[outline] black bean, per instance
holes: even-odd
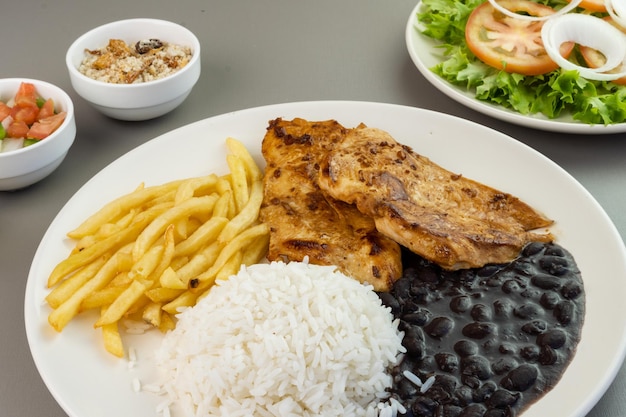
[[[401,278],[395,282],[393,288],[393,292],[397,299],[402,302],[410,297],[410,293],[411,281],[409,278]]]
[[[510,357],[502,357],[495,360],[492,364],[491,368],[494,373],[498,375],[502,375],[510,371],[518,366],[518,362],[514,358]]]
[[[543,345],[545,346],[541,346],[540,351],[538,358],[539,363],[546,366],[555,364],[558,359],[558,355],[555,349],[547,345]]]
[[[547,255],[539,260],[539,265],[543,270],[552,275],[559,276],[566,275],[569,271],[569,265],[568,260],[564,258],[559,256],[551,256]]]
[[[545,308],[549,310],[554,308],[561,300],[560,296],[557,293],[553,292],[547,292],[543,294],[542,295],[540,299],[540,304]]]
[[[532,361],[536,360],[539,356],[540,352],[540,348],[538,346],[534,345],[527,345],[529,346],[525,346],[520,349],[520,356],[525,359]]]
[[[556,305],[554,309],[554,316],[561,324],[566,326],[570,324],[574,318],[575,314],[575,310],[576,308],[574,303],[570,300],[563,300]]]
[[[474,355],[469,357],[462,358],[461,363],[461,371],[462,375],[472,376],[477,378],[481,380],[485,380],[491,377],[491,368],[490,364],[487,359],[481,356]]]
[[[459,361],[457,356],[453,354],[447,353],[438,353],[434,355],[436,363],[441,371],[446,372],[453,372],[457,370],[459,365]]]
[[[451,299],[450,304],[450,308],[453,312],[460,313],[466,312],[472,305],[472,301],[470,297],[466,295],[461,295],[455,297]]]
[[[451,375],[442,374],[437,376],[435,382],[432,387],[437,387],[442,389],[444,391],[450,396],[454,395],[457,385],[458,385],[457,378]]]
[[[522,392],[533,386],[539,374],[538,370],[535,366],[528,364],[523,364],[512,370],[501,380],[500,384],[505,388],[509,390]]]
[[[501,343],[498,349],[499,352],[504,355],[510,354],[514,354],[516,352],[516,348],[514,344],[512,343],[504,342],[502,343]]]
[[[403,341],[403,344],[407,350],[408,353],[419,359],[421,359],[424,355],[425,343],[425,339],[422,328],[415,325],[407,324],[402,328],[405,333]]]
[[[410,323],[420,326],[424,325],[429,321],[431,317],[430,312],[424,309],[420,309],[413,312],[407,313],[402,315],[402,319]]]
[[[538,335],[537,340],[537,344],[540,346],[549,346],[554,349],[558,349],[564,345],[567,340],[567,335],[565,331],[561,329],[551,329],[542,334]]]
[[[518,281],[511,279],[506,281],[505,281],[502,286],[502,291],[507,294],[510,294],[520,292],[522,289],[522,287]]]
[[[541,291],[535,288],[526,288],[525,290],[520,293],[520,294],[523,298],[532,299],[537,299],[541,296]]]
[[[455,351],[459,356],[464,357],[474,355],[478,352],[478,346],[475,342],[463,339],[455,343],[454,348]]]
[[[522,255],[526,257],[531,257],[543,251],[544,250],[544,246],[545,245],[540,242],[531,242],[524,247],[522,251]]]
[[[382,304],[390,308],[393,315],[396,317],[401,310],[401,306],[399,301],[389,292],[379,292],[378,295],[382,302]]]
[[[511,414],[506,414],[509,413],[509,410],[503,409],[493,408],[487,409],[483,417],[511,417]]]
[[[470,314],[472,318],[476,321],[490,321],[492,318],[492,314],[489,308],[483,304],[476,304],[471,310]]]
[[[424,327],[425,333],[434,338],[439,339],[447,335],[451,331],[454,326],[454,322],[450,318],[446,317],[436,317],[429,323]]]
[[[459,417],[483,417],[484,413],[485,413],[486,409],[482,404],[469,404],[459,415]]]
[[[489,406],[497,408],[505,408],[513,405],[518,401],[520,397],[520,393],[514,393],[503,389],[499,389],[494,392],[490,397],[487,402]]]
[[[540,319],[537,319],[526,323],[522,326],[522,330],[526,333],[530,335],[536,335],[540,334],[546,330],[548,325],[545,321]]]
[[[477,389],[473,393],[473,401],[479,403],[483,403],[497,390],[497,386],[493,381],[488,381],[483,384]]]
[[[555,245],[547,245],[544,254],[559,257],[564,257],[565,255],[564,249],[560,247]]]
[[[576,299],[583,291],[582,285],[575,281],[567,281],[561,288],[561,294],[564,298],[572,300]]]
[[[561,284],[561,278],[552,275],[542,274],[535,274],[531,279],[531,283],[536,286],[540,288],[545,290],[549,290],[558,288]]]
[[[491,323],[477,322],[473,322],[466,325],[462,330],[463,335],[470,338],[475,339],[482,339],[492,334],[496,334],[496,326]]]
[[[405,399],[409,399],[415,396],[419,393],[419,388],[413,383],[405,378],[403,378],[393,385],[395,385],[395,391],[401,398]]]
[[[499,317],[508,317],[512,312],[514,308],[514,306],[512,302],[508,300],[501,299],[494,301],[494,303],[493,303],[495,315]]]
[[[514,271],[522,275],[527,277],[532,276],[535,272],[536,268],[533,264],[526,261],[519,261],[514,263],[513,268]]]
[[[522,319],[531,319],[539,315],[540,310],[538,306],[533,303],[525,303],[516,307],[513,311],[514,315]]]
[[[462,406],[466,406],[472,402],[472,389],[469,385],[465,384],[458,387],[455,392],[455,397],[457,400],[458,404]],[[478,383],[479,385],[479,381],[477,379]]]
[[[434,413],[437,407],[437,403],[429,397],[423,396],[419,396],[415,401],[411,409],[415,414],[417,416],[422,416],[427,417],[434,416]]]
[[[450,404],[446,404],[439,406],[435,414],[435,417],[459,417],[460,413],[462,412],[462,408],[458,406]]]

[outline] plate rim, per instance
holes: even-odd
[[[428,39],[423,35],[419,34],[415,27],[418,22],[417,15],[423,1],[419,0],[409,16],[405,29],[405,43],[409,55],[413,63],[428,82],[441,92],[453,100],[464,106],[480,113],[502,121],[521,126],[551,132],[565,133],[585,135],[601,135],[622,133],[626,132],[626,122],[608,125],[592,124],[594,125],[573,121],[564,121],[557,119],[551,120],[538,115],[524,115],[518,112],[494,104],[479,100],[460,87],[452,84],[433,73],[423,60],[415,43],[420,36],[424,42],[434,44],[434,40]]]
[[[73,415],[65,400],[60,397],[46,376],[41,372],[40,363],[41,358],[36,355],[32,343],[33,321],[37,313],[29,307],[37,307],[34,300],[29,300],[28,296],[32,293],[35,281],[32,275],[35,264],[53,227],[68,207],[85,192],[95,180],[108,172],[118,161],[128,158],[132,158],[132,154],[139,152],[151,146],[157,146],[160,141],[165,141],[176,132],[194,128],[205,123],[218,122],[222,119],[234,118],[241,114],[245,116],[256,112],[263,113],[271,110],[290,109],[294,107],[308,109],[318,106],[324,107],[329,106],[352,106],[369,107],[375,109],[384,107],[390,110],[399,109],[410,112],[420,112],[445,118],[457,119],[457,123],[467,123],[472,125],[475,129],[492,132],[494,136],[509,138],[508,144],[515,146],[540,158],[554,169],[558,169],[583,195],[603,217],[604,224],[609,227],[613,240],[622,241],[619,233],[606,212],[587,190],[574,178],[561,167],[539,152],[531,147],[502,132],[460,117],[426,109],[397,104],[362,101],[325,100],[323,101],[306,101],[265,105],[241,110],[237,110],[213,116],[176,128],[157,136],[141,145],[118,157],[83,184],[59,211],[46,231],[34,255],[26,286],[24,306],[25,324],[29,348],[38,371],[46,386],[59,404],[69,415]],[[626,355],[626,334],[624,334],[618,347],[619,354],[613,356],[611,369],[606,372],[601,384],[597,384],[595,388],[589,391],[589,396],[581,405],[576,414],[572,416],[584,416],[597,402],[612,383]],[[622,242],[620,249],[621,258],[623,269],[626,270],[626,250]],[[41,330],[38,322],[36,327]]]

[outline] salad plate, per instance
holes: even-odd
[[[405,39],[408,52],[414,64],[422,75],[437,89],[452,99],[469,108],[494,118],[514,124],[541,130],[566,133],[594,135],[599,134],[610,134],[626,132],[626,123],[620,123],[608,125],[592,125],[575,120],[565,114],[555,119],[550,119],[540,114],[525,115],[513,110],[475,98],[474,92],[450,83],[431,71],[433,67],[443,60],[443,49],[438,47],[438,41],[422,34],[420,28],[421,23],[418,18],[418,13],[422,10],[423,4],[420,0],[411,12],[405,29]]]
[[[452,116],[407,106],[364,102],[327,101],[277,104],[234,112],[202,120],[167,133],[141,145],[107,166],[81,187],[59,212],[44,235],[33,259],[25,291],[25,327],[32,356],[42,379],[58,403],[70,417],[131,415],[137,417],[160,417],[159,406],[165,399],[143,389],[158,378],[153,355],[163,337],[157,330],[138,335],[122,333],[125,346],[134,353],[121,360],[108,354],[102,345],[101,334],[93,328],[94,317],[87,314],[78,316],[59,334],[46,322],[50,310],[44,300],[50,290],[46,287],[47,278],[56,264],[67,256],[74,244],[65,235],[109,200],[133,190],[142,182],[147,186],[188,177],[227,172],[225,139],[232,136],[244,143],[260,165],[265,166],[259,149],[269,121],[278,117],[288,119],[299,117],[314,120],[335,119],[348,128],[362,123],[388,131],[393,137],[448,169],[515,195],[556,221],[552,230],[558,242],[573,254],[582,273],[586,291],[586,314],[580,343],[573,360],[556,386],[523,413],[524,417],[560,416],[565,417],[582,417],[593,407],[614,379],[626,352],[626,317],[623,313],[623,300],[626,295],[626,250],[617,230],[602,208],[584,187],[552,161],[519,141],[481,125]],[[173,417],[181,417],[174,409]]]

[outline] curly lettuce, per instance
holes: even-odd
[[[440,42],[439,46],[443,51],[444,59],[430,70],[449,82],[474,92],[477,99],[512,109],[524,115],[542,114],[551,120],[563,115],[569,115],[575,120],[589,124],[613,124],[626,122],[626,87],[613,83],[588,80],[580,76],[577,71],[556,70],[540,76],[529,76],[507,73],[489,66],[477,59],[469,49],[465,41],[465,26],[471,11],[485,0],[422,0],[423,6],[417,17],[423,27],[421,33]],[[556,5],[555,1],[545,0],[544,3],[552,6]]]

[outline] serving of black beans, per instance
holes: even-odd
[[[403,253],[404,273],[390,292],[378,294],[382,301],[400,321],[399,328],[405,333],[403,343],[407,352],[392,371],[393,383],[390,394],[406,408],[406,416],[429,417],[514,417],[540,398],[556,384],[572,359],[579,341],[584,316],[585,302],[583,281],[572,255],[558,244],[533,242],[526,246],[518,258],[509,264],[456,271],[447,271],[408,251]],[[424,382],[434,375],[434,384],[427,389],[422,389],[406,378],[406,370]]]

